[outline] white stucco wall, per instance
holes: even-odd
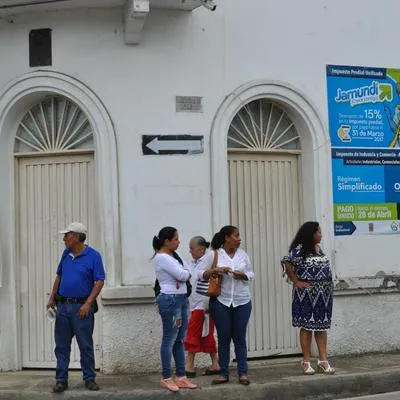
[[[192,234],[200,232],[210,236],[212,232],[210,193],[210,126],[218,108],[225,96],[243,84],[258,79],[287,82],[305,94],[323,120],[327,122],[325,67],[326,63],[395,66],[397,61],[390,46],[378,45],[394,34],[395,20],[394,13],[386,13],[385,20],[375,19],[376,30],[368,36],[369,22],[361,14],[359,1],[346,6],[346,13],[342,13],[341,5],[331,1],[321,4],[316,1],[288,5],[284,2],[240,2],[233,7],[222,3],[217,12],[211,13],[201,8],[190,14],[175,11],[153,10],[145,24],[142,43],[137,46],[126,46],[123,41],[122,9],[87,10],[8,17],[0,22],[0,34],[9,39],[1,45],[8,62],[1,67],[0,87],[17,76],[36,69],[28,67],[28,35],[30,29],[48,27],[53,29],[53,66],[48,69],[71,75],[89,86],[103,101],[112,118],[116,130],[120,181],[120,204],[122,251],[122,284],[148,284],[152,274],[149,270],[150,241],[161,225],[175,221],[182,232],[184,245]],[[341,276],[374,275],[379,269],[392,273],[400,270],[394,254],[398,236],[336,238],[334,243],[336,272]],[[144,157],[141,153],[141,134],[205,134],[206,151],[203,155],[186,157]],[[203,95],[204,114],[174,113],[174,95]],[[374,52],[360,50],[366,42],[366,34],[370,46],[374,45]],[[331,182],[320,182],[328,187]]]
[[[398,322],[399,316],[399,310],[398,305],[400,298],[398,293],[391,294],[352,296],[335,296],[333,322],[329,337],[329,342],[328,346],[331,354],[338,354],[345,355],[355,353],[399,351],[400,345],[398,332],[399,328]]]
[[[209,19],[209,13],[205,11],[195,18],[187,13],[168,11],[155,11],[146,23],[147,29],[141,46],[125,46],[122,34],[122,9],[53,13],[15,17],[0,22],[0,34],[13,36],[3,49],[9,56],[9,63],[5,65],[0,78],[0,87],[17,76],[36,69],[28,67],[28,35],[30,30],[45,26],[53,29],[53,66],[49,69],[68,74],[85,83],[102,99],[112,118],[117,134],[117,141],[120,179],[120,199],[121,231],[123,258],[122,265],[122,279],[124,284],[137,284],[148,283],[152,274],[149,269],[152,252],[151,239],[163,225],[176,221],[183,233],[183,244],[193,235],[199,232],[211,233],[209,146],[209,140],[206,136],[206,154],[196,157],[167,157],[169,168],[165,168],[165,157],[143,157],[141,150],[141,134],[208,134],[215,110],[221,98],[222,59],[210,58],[208,53],[217,54],[221,45],[215,21]],[[206,96],[203,114],[175,114],[175,95],[193,95]],[[196,225],[193,224],[192,215],[196,215]]]
[[[394,37],[396,30],[395,14],[399,6],[394,0],[385,4],[385,17],[378,13],[372,18],[368,17],[371,3],[359,0],[348,3],[341,1],[324,1],[312,0],[304,2],[270,2],[262,1],[238,2],[234,7],[224,6],[226,26],[225,39],[226,70],[225,81],[226,87],[236,87],[241,83],[255,77],[286,81],[303,91],[316,107],[323,120],[328,121],[327,109],[325,64],[378,66],[398,68],[400,64],[400,58],[393,53],[389,38]],[[400,272],[400,263],[396,254],[396,248],[400,242],[400,235],[386,235],[382,236],[336,237],[333,244],[334,266],[338,277],[370,276],[381,270],[391,274]],[[320,182],[329,186],[330,182]]]
[[[398,305],[400,298],[398,293],[388,294],[336,295],[334,299],[333,322],[329,333],[328,348],[330,356],[372,352],[400,351],[399,328],[398,320],[399,316]],[[150,372],[160,372],[159,349],[161,337],[161,326],[159,317],[153,304],[135,304],[137,305],[115,306],[105,307],[103,314],[103,369],[105,373],[125,373],[144,374]],[[196,359],[196,366],[200,368],[209,365],[209,358],[204,355],[199,355]],[[315,348],[313,352],[315,357],[319,356]],[[232,350],[231,356],[235,357]]]
[[[213,14],[201,8],[191,13],[153,9],[145,23],[142,42],[137,47],[123,44],[122,9],[66,11],[8,17],[0,20],[1,54],[6,56],[0,67],[0,89],[17,77],[36,69],[28,67],[28,37],[30,29],[49,28],[53,29],[53,66],[40,69],[55,71],[72,76],[86,85],[101,99],[111,118],[115,129],[118,155],[120,233],[122,249],[122,264],[112,266],[119,271],[117,285],[138,287],[152,284],[154,277],[150,259],[152,254],[151,239],[164,224],[176,225],[181,232],[182,254],[188,257],[187,248],[188,239],[196,233],[210,237],[213,230],[211,173],[218,174],[217,170],[211,171],[211,127],[218,109],[226,97],[242,85],[255,80],[282,81],[302,93],[304,99],[323,122],[317,146],[304,148],[304,162],[311,168],[316,168],[312,161],[318,154],[322,166],[318,176],[329,177],[330,161],[326,151],[328,144],[325,64],[337,64],[400,67],[400,60],[388,38],[396,37],[400,5],[394,0],[386,1],[385,13],[374,15],[372,25],[370,13],[376,4],[371,0],[356,0],[351,2],[310,0],[305,2],[249,0],[240,2],[222,1],[217,11]],[[158,367],[159,324],[153,305],[105,305],[103,331],[104,367],[106,371],[138,372]],[[325,200],[319,208],[307,212],[306,217],[325,221],[325,247],[332,250],[331,256],[336,275],[341,279],[373,276],[380,270],[387,274],[400,273],[400,265],[396,252],[400,237],[395,235],[334,238],[330,229],[332,205]],[[14,368],[18,366],[16,336],[18,319],[15,265],[7,237],[13,234],[12,205],[8,193],[1,192],[0,203],[8,206],[0,212],[3,235],[3,285],[0,289],[0,317],[14,322],[8,326],[0,326],[0,343],[11,343],[0,347],[0,368]],[[391,315],[396,312],[386,304],[385,295],[377,296],[349,296],[337,298],[335,317],[338,322],[332,332],[332,348],[336,353],[348,348],[346,340],[356,350],[382,350],[400,347],[393,333],[359,344],[346,334],[346,329],[355,319],[361,329],[366,319],[356,317],[367,300],[377,315],[381,315],[380,306],[389,307]],[[205,136],[205,153],[197,156],[143,156],[141,150],[141,134],[197,134]],[[200,114],[175,113],[175,95],[203,96],[204,112]],[[322,192],[330,193],[330,180],[323,178],[315,183]],[[0,176],[0,184],[13,190],[10,176]],[[305,194],[312,184],[308,183],[309,175],[303,173]],[[135,362],[123,354],[133,354]],[[219,200],[228,205],[226,197]],[[0,163],[13,162],[11,158]],[[132,289],[131,296],[138,292]]]
[[[161,326],[157,312],[154,304],[145,304],[139,305],[112,306],[104,308],[103,317],[103,359],[104,357],[103,367],[105,373],[144,373],[150,371],[157,371],[160,369],[159,352],[161,333]]]

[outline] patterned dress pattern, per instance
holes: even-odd
[[[315,254],[310,254],[304,257],[299,245],[280,261],[284,270],[291,267],[297,278],[310,284],[310,287],[304,289],[293,286],[292,297],[292,326],[314,331],[323,331],[328,330],[331,326],[331,322],[333,302],[333,290],[332,273],[328,257],[320,250]]]

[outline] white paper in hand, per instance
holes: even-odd
[[[56,310],[50,307],[50,308],[47,309],[46,314],[47,319],[51,322],[54,322],[56,318]]]

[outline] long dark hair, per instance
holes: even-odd
[[[302,247],[301,252],[305,258],[308,254],[314,254],[315,252],[314,234],[318,231],[319,226],[320,226],[318,222],[314,221],[308,221],[303,224],[299,229],[292,242],[289,248],[289,252],[294,249],[299,245],[303,246]]]
[[[176,233],[177,233],[177,229],[173,227],[169,226],[165,226],[167,227],[164,227],[159,231],[158,236],[154,236],[153,238],[152,245],[155,252],[153,256],[154,257],[157,252],[163,247],[166,240],[172,240]],[[182,260],[178,254],[174,251],[172,254],[175,259],[182,265],[184,265]]]
[[[212,249],[216,250],[221,248],[225,242],[225,237],[228,236],[232,235],[234,232],[238,230],[238,228],[234,226],[230,225],[225,225],[227,226],[222,227],[220,231],[214,235],[213,240],[212,238],[211,245]]]

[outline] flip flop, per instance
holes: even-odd
[[[220,370],[207,369],[203,372],[203,376],[207,376],[218,375],[220,374]]]
[[[196,373],[195,371],[191,372],[189,371],[185,371],[186,377],[191,378],[192,378],[196,377]]]

